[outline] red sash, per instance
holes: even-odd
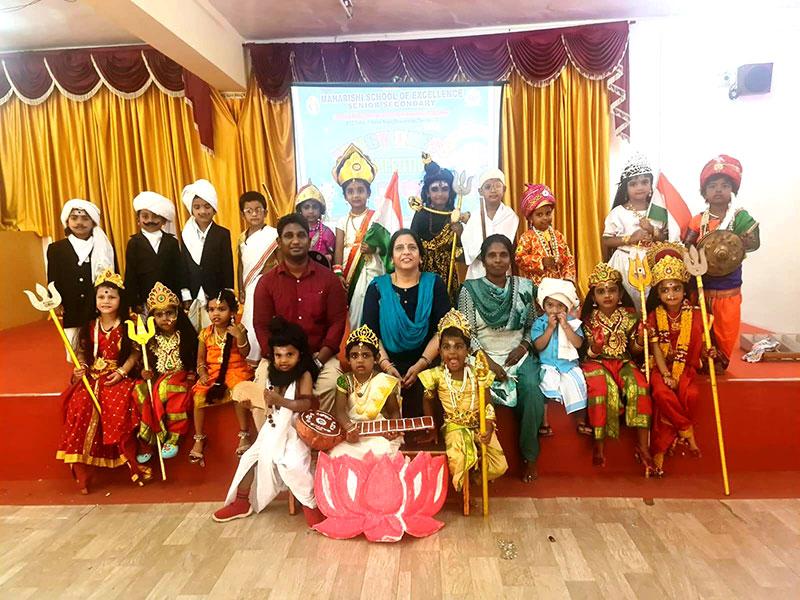
[[[269,258],[278,246],[278,242],[276,238],[265,251],[257,263],[253,267],[244,279],[243,285],[245,290],[252,281],[261,271]]]
[[[343,271],[345,279],[349,284],[349,279],[351,275],[351,269],[354,268],[361,255],[360,246],[371,222],[371,220],[375,212],[373,209],[367,209],[365,217],[358,232],[351,251]]]

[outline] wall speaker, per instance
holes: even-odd
[[[740,66],[737,71],[737,80],[735,86],[731,87],[729,95],[732,99],[740,96],[744,96],[765,94],[770,92],[773,67],[773,63],[755,63]]]

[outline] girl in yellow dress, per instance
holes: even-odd
[[[335,417],[347,435],[346,441],[339,444],[328,453],[333,457],[346,454],[360,459],[370,451],[376,456],[384,454],[392,455],[398,452],[403,441],[402,434],[390,433],[382,435],[359,436],[357,422],[400,418],[400,402],[399,379],[375,369],[380,341],[368,326],[364,325],[349,334],[346,344],[346,353],[352,372],[338,377],[335,410]]]

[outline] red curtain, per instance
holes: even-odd
[[[608,80],[609,100],[614,115],[616,133],[626,138],[629,121],[627,72],[628,22],[613,23],[508,34],[423,40],[375,42],[248,44],[252,59],[253,71],[263,92],[272,99],[286,98],[292,82],[449,82],[457,80],[492,81],[506,79],[512,70],[518,72],[530,85],[543,86],[555,81],[569,60],[585,78]]]
[[[184,96],[193,104],[193,114],[202,145],[213,151],[213,132],[210,93],[208,85],[173,61],[152,48],[140,46],[121,48],[105,48],[0,54],[0,105],[14,93],[24,102],[34,105],[43,102],[54,89],[76,101],[83,101],[93,96],[104,82],[112,92],[122,96],[134,97],[143,94],[152,82],[164,93],[176,96]]]

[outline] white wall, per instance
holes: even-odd
[[[679,191],[694,215],[706,206],[699,192],[699,174],[706,161],[721,152],[738,158],[744,167],[739,199],[760,224],[762,248],[745,259],[742,321],[775,331],[800,332],[800,17],[798,9],[726,22],[713,18],[639,20],[630,27],[632,146],[648,154],[655,168],[661,168]],[[738,65],[761,62],[774,62],[771,94],[730,100],[723,76],[727,71],[735,79]],[[619,157],[612,162],[613,178],[619,177]]]

